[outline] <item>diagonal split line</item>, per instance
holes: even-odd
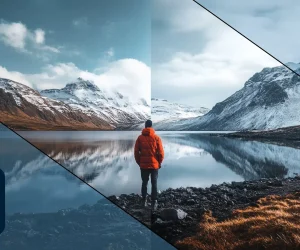
[[[194,2],[205,10],[211,14],[226,25],[243,37],[260,49],[263,51],[278,62],[290,70],[297,75],[300,76],[300,74],[296,72],[296,71],[292,69],[284,63],[282,62],[274,56],[268,52],[256,43],[246,36],[229,24],[221,18],[211,11],[195,0],[191,0]]]

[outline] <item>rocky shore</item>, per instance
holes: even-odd
[[[300,148],[300,126],[293,126],[291,127],[279,128],[279,129],[263,131],[243,131],[234,133],[222,134],[211,134],[211,136],[216,136],[233,138],[237,138],[249,140],[255,140],[264,142],[271,143],[284,146],[288,146],[296,148]]]
[[[108,197],[108,199],[121,207],[130,214],[149,227],[153,231],[172,244],[174,244],[179,240],[196,234],[197,228],[205,211],[212,211],[212,215],[219,221],[223,221],[232,215],[233,210],[244,208],[250,206],[256,206],[256,201],[261,198],[272,194],[279,195],[284,195],[300,191],[300,176],[296,176],[283,179],[264,179],[252,181],[225,183],[218,185],[213,185],[208,188],[197,188],[193,187],[174,189],[168,189],[160,193],[159,198],[159,206],[157,211],[151,214],[150,206],[144,209],[141,205],[141,196],[134,194]],[[149,206],[150,204],[150,196],[149,198]]]

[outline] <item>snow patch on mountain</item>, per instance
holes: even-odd
[[[150,117],[150,106],[145,99],[140,98],[138,102],[131,101],[128,97],[123,95],[117,91],[100,90],[94,83],[78,78],[76,82],[68,83],[63,89],[54,89],[42,90],[41,94],[46,97],[66,103],[75,109],[81,110],[82,111],[89,115],[95,115],[105,120],[114,125],[125,124],[137,124],[143,122]]]
[[[28,102],[32,104],[42,111],[45,110],[49,111],[53,113],[57,111],[61,113],[68,111],[69,111],[69,108],[63,103],[41,96],[39,92],[27,86],[20,83],[18,83],[8,79],[0,78],[0,88],[4,90],[5,93],[10,93],[13,97],[17,105],[17,106],[21,107],[23,105],[22,98],[24,99]]]
[[[222,102],[216,104],[211,111],[202,117],[191,119],[182,124],[179,129],[184,130],[251,130],[255,129],[264,130],[297,125],[300,125],[300,77],[284,66],[270,68],[265,68],[260,72],[255,74],[245,83],[244,87]],[[299,73],[300,73],[300,64],[289,64]]]
[[[151,117],[153,122],[156,129],[161,130],[166,130],[171,129],[175,126],[182,121],[197,117],[201,117],[209,111],[209,109],[202,107],[198,108],[187,105],[170,102],[164,99],[152,98],[151,101]]]

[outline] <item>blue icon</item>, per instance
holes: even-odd
[[[0,168],[0,234],[4,231],[5,225],[5,177],[4,173]]]

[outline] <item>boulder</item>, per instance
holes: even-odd
[[[164,208],[160,213],[160,218],[164,221],[175,221],[184,219],[187,215],[187,213],[180,209],[168,208]]]

